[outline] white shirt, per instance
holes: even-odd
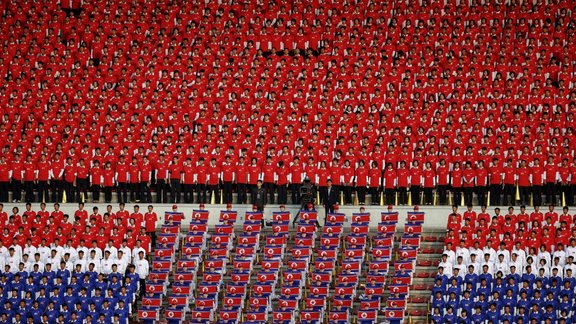
[[[34,256],[37,251],[37,248],[33,246],[30,246],[26,245],[23,250],[23,254],[27,254],[28,255],[30,260],[34,260]]]
[[[106,246],[104,250],[104,252],[109,251],[110,251],[110,255],[115,257],[117,254],[118,249],[116,247],[112,246],[113,247],[107,246]]]
[[[50,256],[51,254],[51,250],[49,247],[45,246],[39,246],[37,250],[37,251],[40,255],[40,260],[45,264],[47,260]]]
[[[453,270],[453,266],[451,262],[447,261],[445,262],[440,262],[438,266],[439,267],[443,267],[444,270],[443,273],[452,275]]]
[[[576,245],[575,247],[571,246],[568,246],[566,249],[566,257],[573,256],[575,260],[576,258]]]
[[[111,258],[103,258],[101,262],[101,273],[107,275],[111,273],[112,271],[112,265],[115,263],[113,259]]]
[[[496,252],[493,248],[489,247],[484,247],[482,254],[482,258],[487,252],[490,256],[490,260],[491,262],[495,262],[497,260],[496,256]]]
[[[516,253],[520,262],[524,265],[526,264],[526,252],[522,249],[518,249],[515,247],[513,247],[512,252],[512,253]]]
[[[134,247],[134,249],[132,251],[132,258],[134,265],[138,259],[139,261],[139,252],[141,251],[145,253],[143,254],[146,254],[145,250],[142,247],[138,248],[139,247]]]
[[[466,248],[458,247],[457,246],[455,256],[456,254],[456,261],[460,255],[461,256],[462,256],[463,263],[468,264],[470,261],[470,251]]]
[[[559,264],[560,266],[564,266],[565,265],[566,253],[564,250],[558,250],[553,253],[553,257],[552,260],[554,260],[557,256],[559,259]]]
[[[73,263],[75,262],[78,257],[77,250],[74,248],[70,246],[64,246],[62,255],[69,253],[70,257],[69,260]]]
[[[502,262],[498,261],[494,264],[494,273],[499,273],[497,272],[501,271],[503,275],[507,275],[509,272],[509,265],[507,262],[503,261]]]
[[[137,272],[140,278],[140,279],[144,279],[148,276],[149,272],[149,262],[144,258],[140,259],[138,259],[135,263],[136,268],[136,272]]]
[[[447,261],[451,263],[451,264],[455,264],[456,262],[456,255],[454,251],[450,250],[445,250],[444,249],[443,254],[445,254],[449,257],[447,257]]]
[[[10,266],[10,271],[11,273],[15,273],[17,272],[19,268],[20,258],[14,254],[13,255],[8,257],[6,261],[6,264]]]
[[[504,250],[498,249],[496,253],[496,260],[498,260],[498,255],[503,254],[504,256],[504,261],[508,263],[510,260],[510,253],[509,251],[505,249]]]

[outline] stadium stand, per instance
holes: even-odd
[[[434,323],[459,322],[463,320],[469,323],[573,323],[575,319],[574,304],[574,260],[576,252],[576,231],[573,226],[574,220],[567,206],[559,213],[552,204],[544,213],[537,206],[530,213],[522,206],[518,212],[512,206],[504,216],[497,207],[491,216],[484,208],[480,212],[470,207],[461,215],[456,206],[450,215],[446,229],[445,246],[442,252],[433,277],[429,307],[428,321]],[[429,267],[433,264],[420,261],[420,265]],[[486,220],[490,220],[490,227],[486,226]],[[473,229],[467,231],[466,226]]]
[[[425,204],[472,203],[498,205],[516,202],[515,189],[521,203],[553,203],[563,198],[572,206],[575,194],[574,133],[574,38],[573,3],[569,1],[352,1],[235,1],[225,2],[125,0],[119,1],[20,1],[1,2],[0,115],[0,201],[69,201],[99,200],[102,191],[105,202],[151,201],[151,187],[157,202],[232,202],[232,189],[239,204],[248,202],[247,194],[261,178],[272,202],[287,203],[290,188],[293,203],[299,204],[296,187],[306,175],[322,189],[329,177],[341,190],[343,204],[380,202]]]
[[[58,323],[83,323],[91,320],[98,323],[125,323],[136,319],[145,323],[164,321],[171,323],[262,323],[270,321],[281,323],[315,323],[327,321],[334,323],[379,323],[385,320],[391,323],[403,323],[408,319],[407,304],[413,285],[413,272],[421,242],[424,213],[417,210],[407,213],[404,222],[404,234],[397,236],[398,211],[381,212],[379,226],[370,228],[371,214],[364,209],[347,215],[336,210],[320,221],[316,209],[301,209],[296,222],[291,224],[294,216],[282,206],[265,221],[262,211],[247,211],[241,214],[229,206],[219,212],[217,224],[209,225],[210,212],[202,204],[187,217],[175,207],[163,214],[161,226],[148,233],[149,222],[156,221],[157,216],[151,205],[146,215],[140,214],[137,206],[131,214],[121,204],[116,211],[111,206],[102,217],[96,211],[89,215],[80,203],[73,222],[55,206],[53,211],[35,211],[28,205],[24,214],[0,212],[5,229],[16,223],[17,231],[2,234],[0,242],[0,265],[4,266],[0,276],[1,315],[9,322],[13,320]],[[31,227],[27,226],[27,217],[34,215],[41,222]],[[132,237],[130,225],[136,223],[141,226],[139,234]],[[35,228],[42,228],[41,240],[36,238]],[[90,238],[90,246],[84,243]]]

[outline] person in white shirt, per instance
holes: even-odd
[[[128,265],[124,257],[122,249],[117,252],[117,256],[115,260],[115,264],[117,265],[118,271],[119,272],[122,274],[124,274]]]
[[[57,250],[53,249],[51,250],[51,254],[47,259],[45,263],[49,263],[55,265],[59,265],[60,263],[61,258],[60,257],[58,254]]]
[[[60,245],[59,240],[60,239],[56,238],[54,239],[54,243],[50,244],[51,251],[52,250],[56,250],[60,259],[63,255],[63,250],[64,250],[62,246]]]
[[[37,252],[37,248],[31,245],[31,241],[32,240],[28,239],[23,250],[23,254],[27,254],[32,258],[34,258],[34,256]]]
[[[470,256],[471,255],[473,254],[477,256],[482,256],[484,253],[482,249],[481,249],[478,241],[475,241],[474,246],[469,249]]]
[[[140,294],[142,297],[142,295],[145,290],[145,286],[146,278],[148,277],[149,273],[149,262],[146,260],[144,251],[140,251],[138,255],[138,259],[136,260],[134,264],[136,273],[139,275],[140,285]]]
[[[480,262],[478,262],[476,254],[471,254],[470,256],[470,260],[469,265],[473,265],[474,267],[474,273],[478,274],[479,275],[481,271],[481,267]]]
[[[456,259],[461,256],[463,260],[463,263],[468,264],[470,261],[470,252],[468,248],[466,248],[465,243],[464,241],[461,241],[459,246],[456,249],[455,256],[456,254]]]
[[[448,242],[443,252],[443,254],[446,254],[447,256],[447,261],[453,264],[455,264],[456,260],[456,255],[454,251],[452,249],[452,243]]]
[[[75,267],[74,263],[72,262],[69,254],[67,253],[65,253],[63,259],[61,260],[65,262],[65,268],[72,273]]]
[[[89,255],[89,248],[85,246],[85,242],[84,239],[81,239],[78,246],[76,248],[77,254],[79,254],[81,250],[82,252],[83,250],[84,256],[86,259]]]
[[[9,267],[10,265],[10,272],[12,273],[16,273],[18,270],[20,261],[21,261],[20,257],[16,255],[14,248],[10,247],[9,250],[9,255],[6,261],[6,263]]]
[[[498,253],[498,259],[495,263],[494,266],[494,273],[502,272],[502,273],[505,277],[509,272],[509,266],[508,262],[505,261],[505,257],[504,254],[500,253],[499,255]]]
[[[42,240],[39,247],[38,246],[37,251],[40,255],[40,261],[44,263],[45,264],[51,254],[51,250],[46,244],[46,239],[42,239]]]
[[[67,244],[66,243],[63,247],[63,252],[64,254],[68,253],[71,262],[74,263],[78,257],[77,250],[73,247],[71,245],[72,241],[68,239]]]
[[[117,256],[117,252],[118,250],[115,246],[114,248],[113,241],[111,240],[109,240],[107,245],[104,250],[104,252],[109,251],[111,256],[114,258]]]
[[[562,268],[564,266],[566,262],[565,263],[566,256],[566,252],[562,243],[558,243],[554,252],[552,256],[554,260],[555,259],[558,258],[559,260],[559,264]]]
[[[4,262],[9,255],[8,250],[3,244],[1,240],[0,241],[0,259],[4,259]]]
[[[441,268],[439,267],[443,268],[445,274],[446,273],[452,273],[453,265],[453,263],[448,261],[448,256],[445,254],[442,255],[442,259],[437,267]]]
[[[92,246],[93,247],[89,248],[90,254],[90,256],[93,250],[96,253],[95,256],[98,259],[102,259],[103,255],[103,251],[98,247],[96,242],[93,242]]]
[[[517,271],[516,272],[520,275],[522,275],[523,264],[522,263],[519,259],[517,253],[513,252],[509,263],[510,267],[514,266],[515,267]]]
[[[127,242],[125,239],[122,243],[121,247],[118,250],[123,252],[123,257],[126,263],[129,264],[131,263],[132,259],[132,253],[131,249],[127,246]]]
[[[549,265],[552,263],[551,255],[547,250],[546,252],[546,247],[543,245],[542,244],[538,253],[538,259],[539,261],[543,259],[546,260],[546,264]]]
[[[133,248],[132,253],[132,263],[136,264],[135,263],[138,259],[139,261],[139,256],[140,252],[141,252],[145,254],[145,250],[142,247],[137,245]]]
[[[112,265],[115,264],[115,260],[113,260],[110,256],[110,251],[105,251],[104,254],[104,259],[101,260],[101,269],[100,273],[107,275],[111,273],[112,271]]]
[[[496,256],[496,252],[487,242],[487,244],[483,249],[483,255],[489,254],[489,261],[492,262],[492,263],[496,261],[497,257]]]
[[[9,247],[9,250],[12,249],[14,250],[14,255],[20,260],[22,259],[23,251],[21,246],[17,244],[17,240],[15,238],[14,240],[14,244]]]
[[[574,258],[571,256],[570,255],[567,259],[566,264],[564,267],[564,272],[566,275],[566,271],[569,269],[570,269],[572,274],[576,271],[576,266],[573,262]]]
[[[75,266],[80,265],[82,273],[83,272],[85,272],[87,268],[86,261],[87,263],[87,259],[84,256],[84,251],[80,250],[82,251],[78,251],[78,257],[75,262]]]
[[[90,268],[90,263],[94,264],[94,271],[98,273],[102,272],[101,271],[101,261],[100,259],[96,257],[96,252],[97,251],[93,250],[91,252],[90,250],[90,255],[87,261],[88,268]]]
[[[504,262],[509,263],[510,259],[510,253],[506,248],[506,246],[504,242],[502,242],[499,246],[499,247],[496,253],[497,259],[500,254],[502,254],[504,257]]]
[[[570,256],[574,256],[572,257],[576,258],[576,239],[572,238],[570,240],[570,244],[566,249],[566,257]]]
[[[458,273],[460,277],[464,278],[464,277],[466,273],[467,263],[466,265],[463,261],[463,257],[458,255],[456,263],[453,268],[454,270],[458,270]]]
[[[494,265],[492,261],[490,259],[490,255],[491,254],[487,253],[484,255],[484,259],[482,263],[481,261],[481,269],[483,270],[486,265],[488,268],[488,273],[493,274]]]
[[[23,254],[23,256],[22,260],[21,265],[23,265],[23,269],[24,271],[29,272],[32,270],[32,263],[29,258],[28,254]]]
[[[511,252],[514,253],[516,253],[519,260],[524,266],[526,262],[526,256],[527,258],[526,252],[525,250],[521,248],[521,242],[516,242]]]

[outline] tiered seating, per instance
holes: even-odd
[[[157,245],[155,249],[150,273],[145,287],[146,293],[142,300],[142,305],[138,313],[139,318],[145,322],[159,321],[159,312],[164,302],[168,301],[168,306],[165,310],[165,316],[170,321],[176,321],[183,320],[186,313],[189,309],[189,304],[193,299],[193,291],[195,285],[200,255],[193,255],[184,245],[182,249],[183,255],[179,259],[174,273],[172,267],[177,258],[176,254],[180,249],[181,222],[183,217],[182,213],[174,212],[165,212],[164,223],[161,227],[161,232],[157,237]],[[175,277],[171,289],[172,294],[166,299],[170,283],[169,278],[171,274]]]
[[[576,231],[573,231],[573,218],[566,206],[560,216],[551,206],[545,215],[536,208],[529,215],[523,207],[517,215],[512,207],[505,216],[498,213],[492,217],[483,210],[479,213],[470,208],[461,215],[455,210],[449,217],[446,244],[432,290],[430,318],[436,322],[453,321],[457,318],[471,319],[474,324],[488,320],[494,322],[518,322],[519,318],[526,322],[544,322],[549,320],[554,323],[563,320],[568,323],[575,321],[576,307],[573,300],[576,279],[574,277],[576,250]],[[459,224],[478,229],[470,232],[458,227]],[[484,229],[488,219],[492,219],[489,228]],[[455,230],[461,234],[455,235]]]
[[[181,164],[202,165],[193,172],[184,172],[184,192],[219,192],[219,180],[231,184],[236,173],[237,184],[253,184],[261,177],[272,191],[277,178],[281,187],[305,174],[321,185],[330,176],[336,185],[355,186],[361,192],[371,186],[375,195],[380,185],[387,189],[387,203],[394,201],[394,190],[399,189],[400,203],[406,204],[406,188],[412,187],[412,203],[418,203],[423,188],[425,203],[433,203],[431,188],[439,187],[439,202],[445,204],[447,184],[470,199],[474,187],[483,203],[488,185],[505,185],[507,197],[514,195],[515,176],[521,176],[522,200],[527,203],[528,188],[533,187],[538,198],[547,179],[550,186],[546,191],[550,201],[561,188],[569,204],[575,200],[569,186],[575,184],[573,115],[574,111],[574,32],[571,1],[504,2],[452,1],[369,1],[343,2],[281,1],[277,3],[177,1],[83,1],[81,14],[68,17],[55,3],[27,1],[3,2],[1,21],[0,108],[0,154],[6,162],[0,162],[1,193],[8,193],[9,177],[16,192],[37,186],[39,197],[25,197],[26,201],[48,199],[48,180],[58,201],[62,188],[74,194],[73,187],[111,190],[118,183],[120,191],[147,192],[152,169],[159,180],[178,180]],[[560,169],[562,187],[541,175]],[[493,187],[492,199],[500,199],[501,191]],[[393,167],[382,175],[384,163]],[[161,182],[156,189],[163,192],[167,187]],[[297,156],[302,165],[290,165]],[[176,167],[168,166],[177,155]]]
[[[391,283],[389,286],[390,296],[387,302],[387,306],[385,309],[385,318],[392,323],[400,323],[404,320],[409,292],[412,285],[412,281],[416,264],[416,256],[419,251],[421,238],[422,228],[424,221],[424,213],[416,210],[413,212],[408,212],[405,223],[404,232],[400,240],[400,246],[398,250],[398,257],[394,265],[394,273],[391,279]]]

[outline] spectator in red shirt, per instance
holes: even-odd
[[[168,168],[170,176],[170,181],[171,197],[172,203],[180,203],[181,193],[182,171],[182,167],[177,156],[174,156]]]
[[[7,202],[9,198],[8,198],[10,178],[11,178],[11,170],[10,165],[6,162],[6,158],[3,154],[1,157],[0,155],[0,201],[3,202]]]
[[[245,156],[240,156],[235,166],[236,170],[236,181],[237,201],[239,204],[243,204],[247,203],[247,195],[248,173],[248,167],[245,160]]]
[[[540,164],[540,158],[534,158],[533,162],[530,168],[531,174],[530,173],[532,185],[532,202],[534,206],[540,206],[542,203],[542,193],[544,182],[544,168]]]
[[[71,157],[67,157],[64,169],[64,190],[68,202],[74,202],[75,197],[76,181],[77,172],[76,169],[76,165],[74,165]]]
[[[152,166],[148,157],[149,156],[143,156],[142,162],[140,166],[139,173],[140,187],[139,185],[140,195],[139,200],[147,203],[151,203],[151,195],[150,188],[152,176]]]
[[[11,172],[12,184],[12,194],[13,202],[20,202],[22,193],[23,174],[23,170],[24,170],[22,161],[20,161],[20,154],[15,154],[11,166],[12,174]]]
[[[106,203],[110,203],[112,199],[112,190],[114,186],[115,182],[114,175],[114,170],[113,170],[110,161],[106,162],[104,170],[102,172],[104,191],[104,195],[105,201]]]
[[[115,177],[117,185],[117,196],[118,202],[123,203],[127,202],[128,194],[128,166],[125,161],[125,157],[122,155],[120,155],[118,162],[116,165],[115,173]]]
[[[433,190],[436,185],[436,173],[432,166],[432,162],[426,162],[425,167],[423,171],[423,175],[424,198],[424,203],[427,205],[433,205]]]
[[[394,204],[394,197],[396,189],[397,183],[397,175],[392,163],[388,163],[384,171],[383,180],[383,186],[384,190],[385,202],[388,206]]]
[[[50,170],[51,168],[50,163],[47,159],[45,154],[40,155],[40,160],[37,164],[36,176],[38,197],[39,201],[44,202],[49,200],[49,192]],[[1,170],[0,171],[0,184],[2,180]],[[2,168],[2,164],[0,161],[0,169]],[[2,189],[0,186],[0,196]],[[0,199],[1,202],[5,200]]]
[[[157,215],[154,211],[152,205],[148,205],[148,210],[145,214],[144,216],[144,220],[146,232],[151,238],[152,240],[152,246],[156,246],[156,229]]]
[[[168,174],[168,163],[165,159],[164,153],[160,155],[156,164],[155,173],[156,171],[156,203],[164,203],[168,202],[167,185],[167,180],[169,179]]]
[[[439,165],[437,168],[436,173],[436,177],[437,189],[439,197],[439,205],[446,205],[448,201],[447,200],[447,193],[449,186],[449,177],[450,171],[445,159],[443,158],[439,160]]]
[[[371,205],[377,205],[379,202],[380,190],[382,178],[382,174],[381,170],[377,161],[372,161],[371,166],[369,170],[369,184],[371,199]]]
[[[90,169],[90,185],[92,193],[92,202],[98,203],[100,200],[100,191],[102,184],[102,170],[100,167],[100,163],[97,159],[93,163],[92,167]]]
[[[464,196],[464,201],[465,205],[472,205],[473,190],[475,185],[476,179],[476,174],[472,167],[472,163],[466,161],[465,168],[462,173],[463,186]]]
[[[515,204],[515,188],[516,180],[515,167],[513,163],[512,159],[508,159],[504,166],[503,171],[503,186],[504,184],[502,204],[507,206],[508,204],[513,205]]]
[[[453,169],[451,173],[451,188],[453,195],[453,204],[456,205],[461,205],[462,191],[462,177],[463,173],[460,164],[460,162],[455,162],[454,165]]]
[[[216,158],[212,158],[207,169],[208,175],[207,181],[208,185],[208,189],[210,193],[211,201],[214,200],[215,204],[220,202],[220,193],[219,188],[220,180],[221,171],[220,173],[220,168],[217,164]]]
[[[226,155],[225,160],[222,164],[220,169],[222,174],[220,176],[222,180],[223,202],[227,204],[232,202],[232,193],[233,195],[232,188],[233,184],[235,181],[235,168],[231,161],[231,157],[228,155]]]
[[[358,203],[361,205],[365,205],[366,189],[368,186],[368,170],[366,169],[364,160],[359,160],[355,172],[355,183],[356,193],[358,197]]]
[[[406,205],[408,201],[407,189],[409,186],[410,171],[406,167],[406,161],[402,160],[398,168],[397,172],[397,180],[398,200],[400,205]]]
[[[140,179],[140,168],[137,157],[133,157],[131,163],[128,167],[129,176],[128,181],[129,179],[130,201],[133,202],[138,202],[141,200]]]
[[[32,155],[27,155],[24,163],[23,172],[23,178],[25,194],[25,202],[35,202],[34,194],[34,190],[36,177],[36,166],[32,159]]]
[[[520,195],[520,204],[524,205],[529,203],[530,190],[531,184],[531,172],[527,165],[527,161],[521,159],[520,166],[517,170],[518,183]]]
[[[489,173],[488,177],[490,194],[490,205],[499,205],[501,202],[502,188],[503,182],[502,184],[503,175],[501,166],[499,165],[498,158],[493,158],[489,165],[488,169]]]
[[[89,167],[85,163],[84,159],[81,158],[78,162],[77,169],[77,177],[76,181],[77,185],[77,192],[76,201],[83,202],[87,199],[88,195],[89,177]]]

